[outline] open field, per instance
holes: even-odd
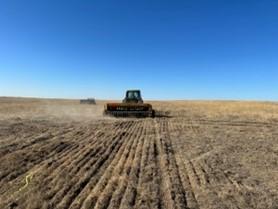
[[[0,98],[0,208],[29,209],[68,208],[72,209],[107,208],[116,208],[127,209],[131,208],[158,209],[170,208],[211,209],[278,209],[278,103],[190,101],[153,102],[154,108],[164,113],[167,117],[140,119],[118,119],[102,116],[104,101],[97,101],[97,105],[80,105],[78,101],[70,100],[52,100]]]

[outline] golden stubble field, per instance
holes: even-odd
[[[119,119],[102,116],[104,101],[97,101],[98,105],[80,105],[78,100],[52,100],[13,98],[0,98],[0,208],[31,209],[46,209],[57,208],[61,209],[118,208],[124,209],[135,208],[155,209],[174,208],[207,209],[278,209],[278,103],[193,101],[151,102],[165,117],[141,119]]]

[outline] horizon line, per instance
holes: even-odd
[[[229,98],[223,99],[225,98],[216,98],[210,99],[206,98],[200,99],[202,98],[193,98],[173,99],[151,99],[147,98],[149,99],[144,99],[144,101],[165,102],[185,101],[204,101],[210,102],[208,101],[215,102],[222,102],[220,101],[227,102],[263,102],[261,103],[267,102],[274,103],[278,103],[278,100],[257,99],[239,99]],[[21,99],[31,99],[54,100],[76,100],[92,98],[99,101],[121,101],[122,99],[111,98],[109,99],[105,98],[85,97],[77,97],[79,98],[73,97],[53,97],[33,96],[4,96],[0,95],[0,98],[4,98]]]

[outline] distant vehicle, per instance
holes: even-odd
[[[141,94],[140,90],[126,90],[126,95],[122,103],[108,103],[105,105],[104,114],[106,115],[110,115],[118,117],[127,117],[131,116],[136,117],[153,117],[155,116],[155,112],[153,109],[151,104],[144,103]]]
[[[94,98],[89,98],[87,99],[82,99],[80,100],[80,104],[94,104],[95,106],[96,102]]]

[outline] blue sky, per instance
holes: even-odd
[[[1,0],[0,5],[0,96],[20,96],[73,98],[92,97],[108,99],[121,99],[126,89],[141,89],[143,96],[147,99],[233,99],[256,100],[278,100],[278,1],[234,0],[229,1],[203,0],[135,0],[131,1],[125,0],[63,0]]]

